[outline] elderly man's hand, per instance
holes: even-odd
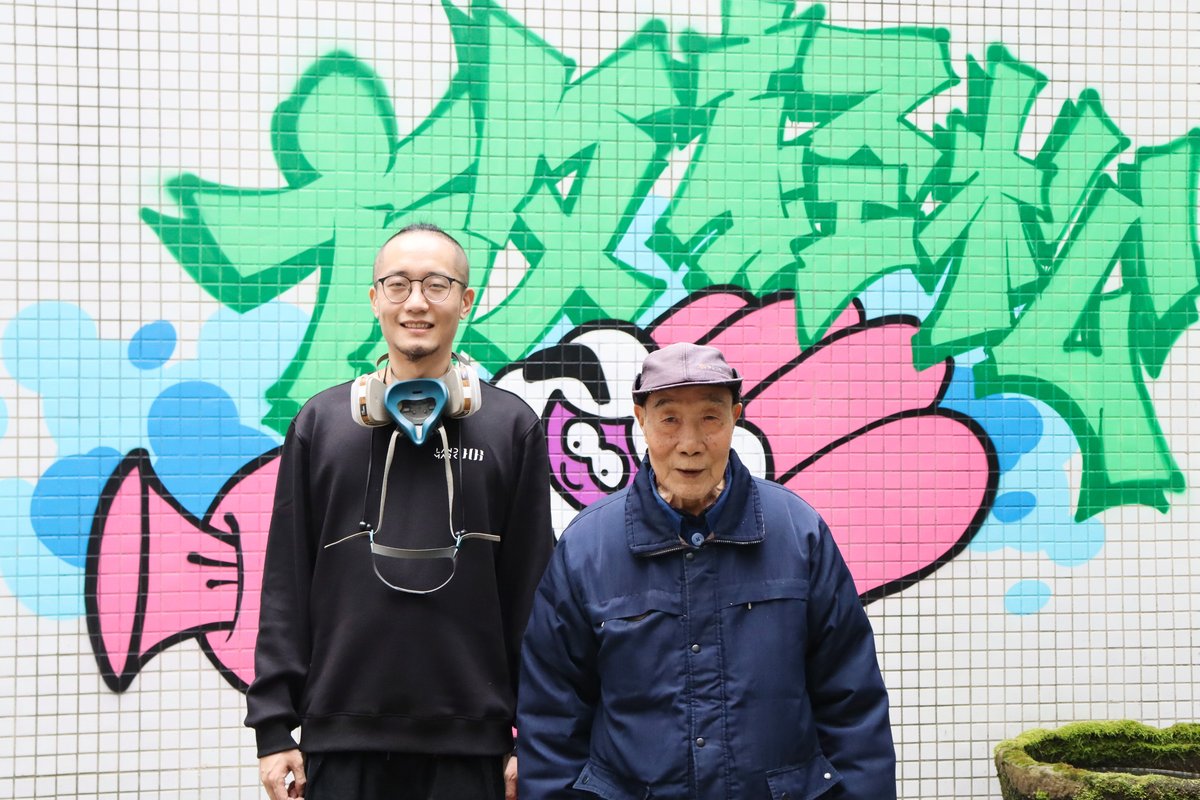
[[[272,754],[260,758],[260,778],[270,800],[286,800],[304,797],[306,785],[303,756],[299,748]],[[292,783],[287,783],[287,778],[290,773],[293,777]]]

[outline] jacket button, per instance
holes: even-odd
[[[701,748],[705,746],[705,739],[702,737],[698,737],[695,741],[697,747]]]
[[[696,555],[692,552],[687,552],[685,555],[685,559],[690,561],[694,559]]]
[[[691,535],[690,540],[694,546],[699,547],[704,543],[705,539],[704,535],[699,532],[695,532]]]
[[[827,772],[823,774],[823,776],[825,780],[830,780],[832,776],[831,777],[831,773]]]
[[[693,644],[690,649],[693,653],[697,653],[701,652],[701,646],[698,644]]]

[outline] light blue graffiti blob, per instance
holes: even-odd
[[[0,480],[0,574],[11,593],[28,609],[39,616],[65,619],[76,618],[85,613],[83,592],[84,570],[68,563],[46,547],[30,524],[29,508],[34,489],[27,482],[17,479]]]
[[[122,452],[136,445],[141,436],[143,414],[137,394],[128,391],[143,375],[127,361],[122,342],[98,340],[94,322],[78,307],[64,303],[51,302],[32,305],[21,310],[5,329],[3,355],[6,368],[20,385],[40,395],[45,422],[56,443],[60,457],[85,453],[96,447],[108,445]]]
[[[152,452],[156,455],[154,470],[172,496],[196,516],[203,516],[220,489],[238,468],[275,445],[274,440],[258,431],[241,424],[235,404],[223,389],[210,383],[190,381],[170,386],[155,401],[148,416],[148,430]]]
[[[146,325],[136,332],[130,341],[128,349],[128,359],[138,369],[146,370],[160,367],[170,359],[175,350],[177,339],[175,328],[169,322],[161,320]]]
[[[956,362],[957,368],[940,405],[971,415],[982,425],[994,444],[1001,472],[1010,470],[1021,456],[1035,448],[1042,436],[1044,426],[1041,411],[1028,399],[1017,395],[997,394],[975,399],[973,371]]]
[[[196,358],[180,364],[171,382],[200,381],[218,386],[232,399],[242,423],[278,441],[278,434],[260,422],[271,409],[265,395],[293,359],[304,337],[310,318],[307,312],[289,303],[276,301],[241,314],[224,306],[205,322],[198,339]]]
[[[154,367],[136,366],[129,358],[128,348],[120,341],[98,339],[94,321],[76,306],[53,302],[36,304],[22,309],[5,330],[2,350],[6,368],[19,384],[41,396],[44,420],[56,443],[59,457],[81,454],[98,447],[109,447],[122,453],[145,445],[145,423],[151,404],[166,388],[185,381],[201,381],[220,386],[233,401],[243,423],[275,439],[275,433],[260,422],[269,409],[264,395],[293,358],[308,325],[308,314],[294,305],[276,301],[240,315],[228,308],[219,309],[201,328],[195,358]]]
[[[1030,492],[1007,492],[998,496],[992,506],[992,512],[1000,522],[1014,522],[1028,515],[1037,505],[1037,498]]]
[[[867,319],[900,314],[914,316],[923,321],[930,313],[939,295],[941,284],[931,293],[927,294],[910,270],[900,270],[884,274],[864,288],[858,297],[864,307],[865,314]]]
[[[1012,492],[1027,492],[1037,497],[1033,509],[1018,520],[1005,523],[993,513],[969,545],[974,549],[992,551],[1009,547],[1025,552],[1042,552],[1055,563],[1064,566],[1078,566],[1095,557],[1104,544],[1104,527],[1096,518],[1078,522],[1074,520],[1073,500],[1075,493],[1070,485],[1065,465],[1079,451],[1075,438],[1062,418],[1039,401],[1030,401],[1036,404],[1045,428],[1037,446],[1019,459],[1011,469],[1001,474],[998,489],[1000,495]]]
[[[1036,580],[1023,580],[1016,583],[1009,589],[1005,596],[1005,607],[1008,612],[1017,615],[1028,615],[1040,611],[1048,602],[1052,594],[1050,589],[1044,582]]]
[[[35,487],[29,509],[30,521],[34,530],[46,548],[71,565],[80,568],[85,566],[88,543],[92,521],[102,492],[109,478],[121,460],[121,453],[110,448],[96,448],[86,454],[69,456],[56,461],[42,474]]]
[[[1001,473],[992,512],[968,546],[977,551],[994,551],[1009,547],[1024,552],[1043,553],[1056,564],[1075,567],[1095,557],[1103,546],[1104,530],[1099,520],[1074,521],[1073,492],[1064,466],[1079,450],[1075,437],[1060,416],[1040,401],[1021,396],[1000,394],[975,399],[972,365],[983,356],[978,350],[956,358],[956,370],[941,404],[977,419],[993,441]],[[1022,599],[1021,608],[1033,608],[1030,614],[1042,606]]]

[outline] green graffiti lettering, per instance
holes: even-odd
[[[912,231],[918,215],[919,196],[941,154],[933,139],[919,130],[906,117],[911,110],[958,80],[950,67],[945,33],[912,30],[856,31],[813,24],[802,53],[790,117],[815,127],[797,140],[809,147],[805,186],[806,210],[814,232],[800,240],[794,272],[779,282],[796,291],[797,335],[804,346],[817,341],[849,301],[876,278],[899,269],[917,270],[921,261],[914,249]]]
[[[952,112],[947,131],[954,138],[945,167],[939,167],[934,193],[946,197],[918,232],[918,244],[927,255],[918,276],[928,289],[943,278],[945,282],[932,311],[914,340],[914,362],[921,368],[978,346],[995,344],[1010,331],[1022,290],[1037,283],[1043,274],[1039,266],[1038,234],[1031,238],[1026,230],[1047,216],[1038,204],[1044,179],[1041,167],[1020,155],[1017,147],[1031,106],[1045,83],[1045,76],[1014,60],[1003,47],[993,46],[989,52],[989,72],[969,59],[969,112]]]
[[[1140,148],[1134,165],[1123,165],[1120,174],[1122,189],[1138,200],[1142,210],[1135,250],[1140,264],[1134,297],[1133,340],[1150,375],[1157,378],[1168,354],[1180,334],[1197,320],[1195,301],[1200,288],[1200,250],[1197,245],[1197,177],[1200,172],[1200,134],[1200,130],[1162,147]]]
[[[1141,503],[1166,511],[1165,493],[1183,490],[1182,475],[1172,459],[1145,388],[1141,365],[1130,337],[1133,295],[1126,277],[1137,268],[1130,262],[1127,234],[1135,225],[1141,210],[1104,175],[1088,201],[1089,208],[1054,266],[1051,282],[1021,315],[1011,333],[991,350],[987,359],[976,368],[979,393],[1015,392],[1043,399],[1066,420],[1080,443],[1084,460],[1084,471],[1076,518],[1083,520],[1107,508],[1126,503]]]
[[[1070,225],[1078,212],[1084,209],[1084,200],[1095,185],[1103,170],[1117,155],[1128,147],[1129,142],[1103,110],[1098,94],[1092,90],[1085,90],[1077,103],[1065,103],[1045,144],[1035,160],[1044,177],[1042,199],[1048,215],[1041,229],[1053,233],[1044,240],[1041,261],[1051,263],[1058,248],[1065,240]]]
[[[656,240],[656,246],[668,263],[688,265],[694,285],[736,283],[758,293],[782,270],[795,262],[793,242],[807,231],[791,208],[801,188],[804,148],[784,140],[784,112],[787,99],[786,82],[779,77],[792,74],[811,19],[822,14],[819,5],[798,19],[785,19],[763,30],[790,6],[761,0],[731,4],[725,35],[715,41],[693,38],[688,45],[700,65],[697,90],[709,122],[700,138],[682,186],[660,221],[662,231],[671,233]]]
[[[601,318],[631,319],[651,303],[663,284],[618,261],[614,248],[666,162],[655,120],[678,104],[671,77],[662,25],[652,25],[575,83],[566,83],[573,65],[498,9],[490,7],[479,15],[487,27],[486,61],[477,65],[471,91],[486,91],[482,144],[476,168],[477,180],[468,224],[472,232],[493,242],[495,253],[511,241],[529,265],[518,284],[494,307],[483,301],[462,342],[485,365],[494,369],[520,357],[564,315],[575,325]]]
[[[905,167],[903,192],[917,197],[943,153],[932,137],[915,126],[907,117],[916,108],[959,81],[951,66],[946,30],[894,29],[866,31],[815,25],[802,55],[798,119],[815,125],[802,139],[816,155],[829,160],[849,161],[864,150],[874,155],[884,165]]]
[[[790,287],[796,292],[797,331],[800,341],[807,345],[817,340],[853,298],[878,276],[896,270],[917,268],[918,258],[911,242],[916,208],[904,195],[905,171],[901,168],[834,163],[813,167],[814,176],[810,183],[821,188],[821,201],[810,212],[817,228],[829,234],[801,242],[799,263],[791,277]]]
[[[1147,397],[1144,376],[1157,377],[1180,334],[1197,319],[1200,271],[1196,213],[1200,130],[1160,147],[1141,148],[1113,182],[1106,172],[1129,144],[1090,89],[1064,105],[1046,142],[1033,159],[1021,154],[1020,139],[1046,77],[994,44],[984,64],[968,59],[967,104],[927,134],[912,121],[921,107],[959,80],[951,67],[945,30],[854,30],[827,25],[819,4],[798,14],[791,0],[727,1],[720,36],[682,35],[674,61],[664,25],[652,21],[595,68],[575,78],[575,64],[490,0],[473,1],[469,14],[444,0],[460,67],[447,93],[425,122],[402,138],[384,84],[369,67],[343,51],[318,59],[274,113],[271,143],[284,185],[267,188],[234,188],[185,174],[165,185],[178,210],[141,214],[192,279],[223,304],[244,312],[311,280],[317,290],[310,323],[295,359],[269,392],[269,424],[280,432],[309,395],[369,367],[380,332],[364,308],[375,249],[402,223],[419,215],[461,233],[480,295],[459,345],[493,372],[548,340],[557,328],[605,318],[633,321],[663,298],[664,283],[618,258],[618,247],[676,153],[691,156],[648,245],[694,291],[731,282],[758,294],[785,288],[795,292],[797,340],[805,346],[820,338],[844,306],[883,274],[909,269],[934,302],[912,343],[919,368],[982,347],[986,359],[977,369],[980,391],[1018,391],[1044,399],[1069,421],[1085,452],[1081,516],[1128,501],[1162,508],[1181,482]]]

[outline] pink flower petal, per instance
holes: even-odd
[[[819,458],[785,483],[818,510],[829,525],[854,578],[859,594],[867,594],[906,580],[916,580],[952,557],[970,536],[992,485],[990,456],[982,438],[958,417],[936,413],[895,419],[847,441]]]
[[[748,420],[769,438],[777,474],[786,474],[797,464],[835,442],[883,418],[931,406],[938,398],[949,368],[942,362],[918,373],[911,362],[911,341],[917,327],[907,323],[878,324],[828,340],[808,351],[798,365],[775,380],[747,405],[745,413]]]
[[[670,315],[659,320],[649,332],[660,346],[682,341],[695,342],[712,331],[715,323],[723,320],[747,305],[747,299],[734,293],[721,292],[719,293],[702,293],[692,296],[687,304],[673,311]]]

